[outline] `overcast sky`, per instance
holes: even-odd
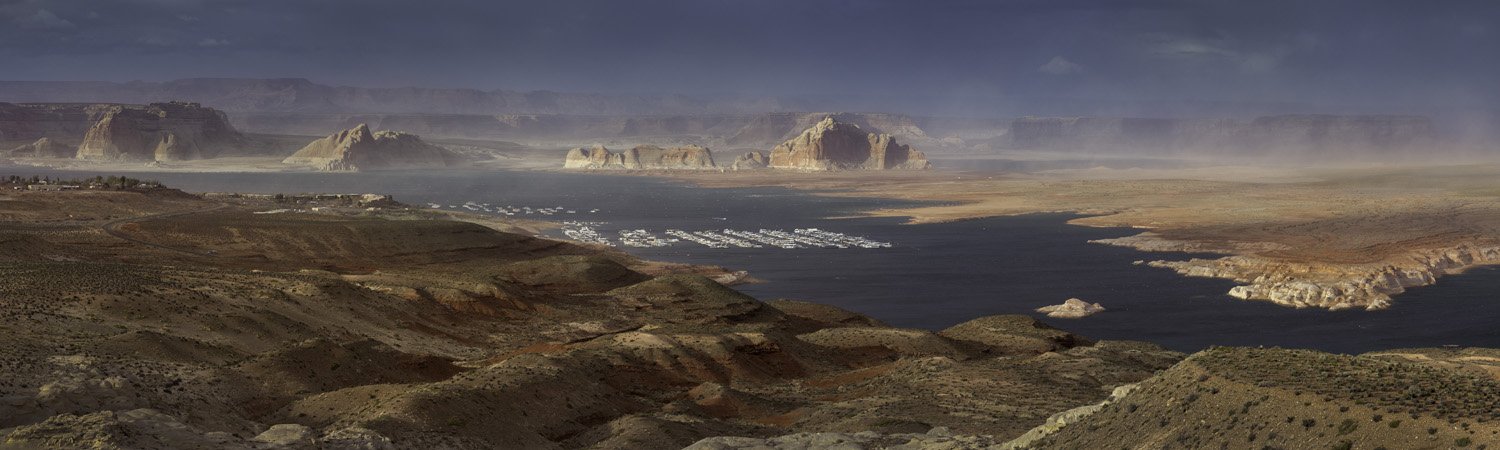
[[[1134,102],[1180,101],[1287,102],[1388,107],[1422,105],[1495,107],[1500,99],[1500,0],[1265,0],[921,0],[538,0],[534,1],[384,0],[0,0],[0,80],[164,80],[192,77],[305,77],[321,83],[368,86],[418,86],[623,93],[728,93],[766,95],[826,94],[930,97],[936,99],[1068,98]]]

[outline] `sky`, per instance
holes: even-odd
[[[663,93],[918,98],[937,103],[1015,99],[1133,103],[1214,102],[1315,104],[1390,109],[1409,107],[1495,108],[1500,102],[1500,1],[1486,0],[920,0],[570,0],[498,1],[439,0],[0,0],[0,80],[165,80],[196,77],[297,77],[334,85],[453,87],[631,94]]]

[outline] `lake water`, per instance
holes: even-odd
[[[818,227],[896,244],[890,249],[711,249],[686,242],[664,249],[622,249],[650,259],[719,265],[746,270],[767,282],[736,287],[761,299],[788,298],[826,303],[864,313],[896,326],[938,329],[987,314],[1036,314],[1031,310],[1075,297],[1103,304],[1109,311],[1079,320],[1045,319],[1051,324],[1097,339],[1128,339],[1149,341],[1189,352],[1213,345],[1304,347],[1339,352],[1357,352],[1402,347],[1453,345],[1500,347],[1500,301],[1500,268],[1480,268],[1398,296],[1393,308],[1377,312],[1297,310],[1260,302],[1245,302],[1224,295],[1233,284],[1224,280],[1182,277],[1168,270],[1132,264],[1136,260],[1185,259],[1192,255],[1143,253],[1131,249],[1086,243],[1092,239],[1127,236],[1135,230],[1079,227],[1065,224],[1073,216],[1057,214],[996,218],[944,224],[906,225],[892,218],[827,219],[896,203],[888,200],[815,197],[777,188],[705,189],[645,177],[524,172],[376,173],[372,174],[209,174],[163,173],[139,174],[188,191],[388,193],[409,204],[483,202],[501,205],[570,208],[581,214],[534,218],[603,221],[606,236],[614,236],[616,230],[644,228],[660,234],[667,228],[698,230]],[[28,169],[0,170],[0,174],[94,175]]]

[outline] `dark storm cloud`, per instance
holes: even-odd
[[[1345,105],[1493,105],[1499,102],[1500,1],[1269,0],[997,0],[985,1],[803,0],[538,0],[534,1],[258,0],[0,0],[0,79],[155,80],[189,77],[305,77],[329,84],[406,85],[583,91],[859,95],[953,100],[1036,98],[1094,99],[1121,102],[1221,101],[1306,102]]]

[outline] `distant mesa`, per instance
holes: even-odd
[[[112,105],[95,108],[91,113],[94,119],[77,151],[77,158],[119,161],[170,161],[193,160],[213,157],[225,149],[243,147],[245,138],[231,126],[224,113],[195,103],[170,102],[150,104],[143,108],[123,105]]]
[[[565,158],[564,167],[571,169],[617,169],[640,170],[704,170],[717,168],[710,149],[700,146],[693,145],[665,148],[648,145],[638,146],[622,152],[613,152],[600,144],[589,148],[576,148],[569,151]]]
[[[709,169],[750,170],[766,168],[796,170],[869,170],[928,169],[930,164],[923,153],[899,143],[889,134],[868,133],[856,125],[838,121],[833,114],[825,117],[793,138],[777,146],[770,152],[752,151],[739,155],[725,167],[717,166],[709,148],[694,145],[666,148],[651,146],[639,146],[623,152],[613,152],[601,145],[571,149],[565,157],[564,168],[573,169],[698,170]]]
[[[1077,298],[1070,298],[1063,303],[1058,305],[1047,306],[1036,309],[1037,312],[1044,313],[1049,317],[1054,318],[1080,318],[1090,316],[1106,310],[1103,306],[1097,303],[1090,303]]]
[[[856,125],[840,122],[830,116],[793,138],[775,147],[770,154],[768,167],[779,169],[814,170],[867,170],[926,169],[931,166],[924,153],[899,143],[889,134],[868,133]]]
[[[406,169],[441,168],[453,166],[460,162],[459,156],[445,148],[426,143],[415,135],[389,130],[374,132],[365,124],[360,124],[351,129],[338,132],[308,144],[291,156],[284,159],[283,164],[310,166],[322,171],[360,171]]]

